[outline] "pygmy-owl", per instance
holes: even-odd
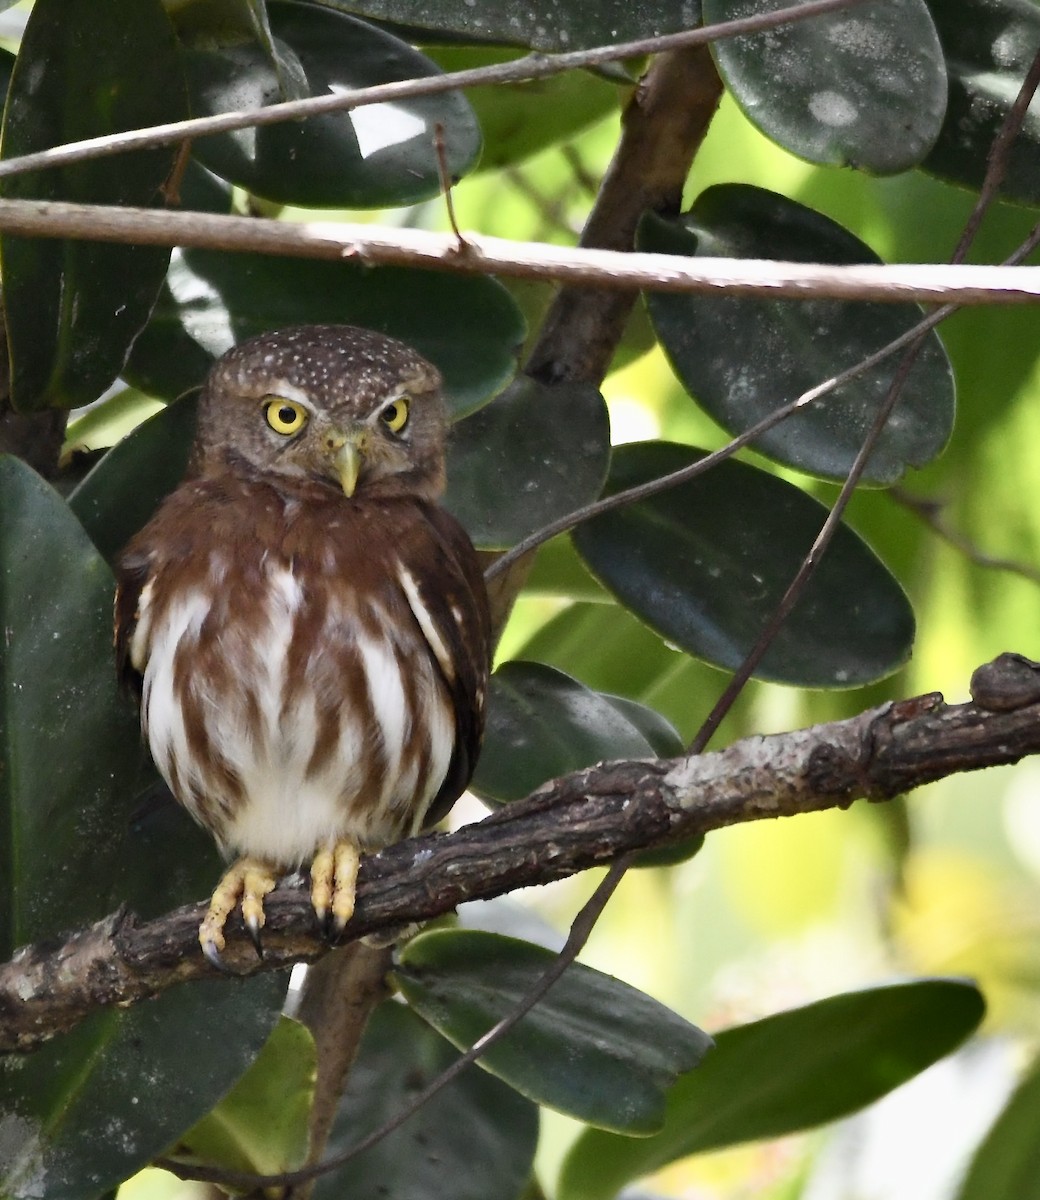
[[[312,901],[319,920],[341,930],[353,911],[359,852],[401,839],[445,813],[470,780],[482,733],[491,639],[486,592],[475,551],[462,527],[436,502],[444,487],[445,409],[437,370],[409,347],[391,338],[351,326],[316,325],[263,334],[236,346],[215,365],[203,388],[190,474],[121,555],[116,606],[116,651],[120,671],[139,688],[143,730],[156,765],[179,802],[213,834],[226,857],[236,857],[216,888],[198,936],[206,956],[219,965],[226,920],[237,904],[258,948],[264,898],[281,875],[309,863]]]

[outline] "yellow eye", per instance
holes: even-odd
[[[409,405],[407,397],[401,397],[385,405],[380,414],[380,418],[390,431],[396,434],[402,432],[409,419]]]
[[[275,398],[268,401],[265,406],[265,414],[268,424],[276,433],[287,436],[298,433],[306,424],[308,417],[308,412],[301,404],[281,398]]]

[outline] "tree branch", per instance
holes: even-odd
[[[847,806],[859,797],[878,802],[953,773],[1010,763],[1040,751],[1040,666],[1015,655],[1003,655],[973,676],[974,702],[949,706],[935,693],[873,708],[856,717],[790,733],[745,739],[719,752],[680,758],[600,764],[549,783],[527,798],[453,834],[435,834],[403,842],[363,859],[356,912],[346,931],[350,939],[448,913],[460,904],[559,879],[629,852],[668,843],[736,823]],[[136,1003],[177,983],[213,974],[198,948],[197,931],[205,906],[199,903],[145,923],[122,910],[65,940],[23,948],[0,971],[0,1051],[26,1050],[71,1027],[99,1007]],[[245,975],[319,958],[330,949],[316,929],[306,887],[298,883],[283,885],[268,897],[264,960],[259,962],[235,918],[225,958],[230,969]]]
[[[952,301],[958,304],[1035,303],[1040,296],[1040,267],[972,264],[870,264],[836,265],[705,258],[522,242],[465,232],[465,244],[461,249],[455,233],[322,221],[292,223],[271,219],[195,212],[10,199],[0,200],[0,231],[11,235],[189,247],[381,265],[402,265],[462,274],[491,274],[625,291],[648,290],[803,299],[835,298],[899,303]]]

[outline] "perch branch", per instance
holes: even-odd
[[[349,939],[442,915],[460,904],[559,879],[625,854],[737,823],[847,806],[859,797],[878,802],[953,773],[1015,762],[1040,750],[1040,666],[1006,654],[974,675],[974,702],[947,706],[936,693],[870,709],[854,718],[784,734],[744,739],[722,751],[673,759],[600,764],[547,784],[531,796],[453,834],[434,834],[400,843],[363,860],[356,911],[346,931]],[[190,905],[147,923],[122,910],[65,939],[22,948],[0,971],[0,1051],[27,1050],[74,1025],[100,1006],[134,1004],[177,983],[213,974],[198,948],[197,930],[205,905]],[[315,928],[306,887],[293,883],[279,887],[266,904],[265,959],[259,963],[248,941],[234,925],[225,958],[232,971],[248,974],[322,957],[329,949]]]

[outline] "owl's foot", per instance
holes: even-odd
[[[356,884],[360,860],[360,848],[354,839],[343,839],[327,845],[315,855],[310,868],[312,905],[320,925],[335,937],[340,934],[353,914],[355,903]]]
[[[224,927],[231,913],[240,901],[244,924],[258,955],[262,956],[260,931],[265,923],[264,898],[275,887],[278,877],[271,865],[260,860],[246,857],[238,860],[225,872],[212,895],[207,913],[199,928],[199,939],[204,955],[218,969],[225,970],[221,955],[225,947]]]

